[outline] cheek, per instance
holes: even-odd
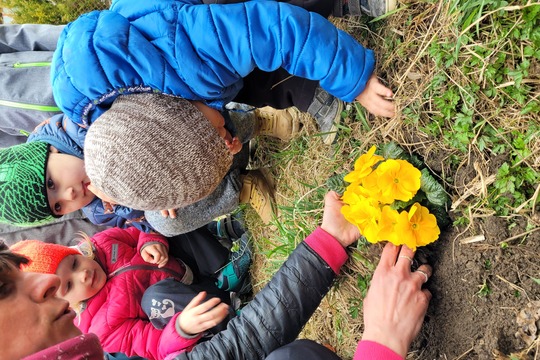
[[[20,302],[10,307],[9,311],[1,311],[0,322],[0,347],[2,354],[0,358],[5,359],[18,359],[39,351],[50,345],[51,330],[46,323],[42,322],[37,314],[39,314],[39,309],[32,309],[31,304],[23,304],[28,306],[23,306]]]

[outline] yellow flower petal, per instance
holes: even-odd
[[[414,210],[414,214],[410,218],[411,227],[415,237],[417,246],[424,246],[437,240],[440,234],[440,230],[437,224],[437,221],[434,215],[429,213],[429,210],[425,207],[422,206],[418,203],[414,203],[410,210]]]
[[[420,182],[421,172],[405,160],[399,160],[389,159],[380,164],[375,171],[377,178],[378,187],[381,189],[381,202],[389,204],[396,200],[409,201],[416,193],[420,187]],[[371,177],[370,182],[374,181]],[[369,186],[373,186],[371,182]]]
[[[365,229],[377,224],[377,222],[380,217],[380,210],[378,206],[373,206],[370,200],[365,198],[363,199],[359,198],[359,202],[352,204],[347,204],[342,207],[341,211],[344,216],[348,221],[357,226],[362,234],[364,235]]]
[[[372,168],[375,164],[385,159],[378,155],[374,154],[376,150],[376,146],[372,146],[369,151],[365,154],[361,155],[355,162],[354,169],[355,170],[348,174],[344,178],[345,181],[351,183],[358,183],[362,181],[362,179],[369,175],[373,171]]]

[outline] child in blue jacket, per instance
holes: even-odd
[[[91,123],[121,94],[129,96],[133,93],[149,91],[154,93],[163,90],[176,96],[193,97],[204,100],[207,106],[219,107],[241,88],[241,74],[247,75],[256,66],[265,71],[275,70],[280,65],[292,73],[308,76],[315,79],[324,73],[321,83],[352,98],[356,97],[377,113],[388,115],[393,114],[393,104],[383,97],[391,95],[391,91],[378,83],[377,79],[371,76],[374,61],[372,52],[364,49],[347,35],[339,31],[319,17],[291,6],[269,2],[263,5],[254,3],[226,5],[216,7],[190,3],[177,7],[177,2],[162,2],[146,8],[143,2],[131,7],[119,0],[112,7],[112,11],[96,12],[83,17],[68,26],[61,38],[53,67],[53,83],[63,90],[57,94],[61,107],[72,116],[72,121],[83,126],[75,127],[79,144],[83,143],[87,124]],[[274,37],[283,53],[293,50],[291,55],[301,55],[297,66],[292,68],[291,58],[277,56],[280,52],[263,53],[253,47],[251,55],[246,57],[246,62],[232,50],[237,44],[240,49],[250,40],[240,35],[236,44],[232,39],[241,34],[242,26],[232,28],[218,10],[227,9],[223,13],[242,14],[244,7],[264,25],[269,26],[273,21],[282,25],[312,24],[306,27],[307,32],[298,28],[290,33],[297,40],[303,37],[308,41],[299,54],[292,45],[296,42]],[[186,11],[206,16],[218,13],[220,20],[218,30],[232,30],[230,36],[221,36],[222,40],[200,43],[196,35],[191,39],[186,39],[186,33],[180,32],[178,44],[187,45],[186,41],[191,41],[196,47],[186,46],[181,59],[195,66],[174,67],[175,63],[165,51],[172,50],[171,31],[177,31],[169,26],[154,26],[147,19],[154,16],[157,23],[169,16],[177,15],[179,20],[177,24],[190,28],[193,24],[186,17]],[[128,49],[134,53],[123,64],[121,59],[116,59],[114,64],[100,64],[100,72],[88,80],[80,71],[94,70],[93,66],[87,67],[77,60],[96,60],[96,54],[78,57],[90,50],[71,41],[79,35],[78,31],[97,40],[95,51],[101,51],[101,45],[119,49]],[[313,58],[302,53],[320,53],[315,44],[333,48],[334,55],[344,60],[346,67],[337,60],[333,62],[320,61],[322,66],[306,66]],[[124,37],[101,33],[84,30],[88,26],[104,20],[103,25],[120,26],[118,34],[125,30],[134,37],[123,44]],[[336,75],[347,75],[340,80],[346,84],[335,86],[330,83]],[[357,55],[365,61],[360,70],[353,68]],[[89,102],[80,91],[92,93],[100,97]],[[66,101],[77,96],[77,105],[66,107]],[[228,45],[220,51],[212,52],[214,45]],[[104,61],[113,53],[108,51],[98,57]],[[256,36],[264,35],[264,30],[251,29]],[[226,64],[238,66],[237,71],[227,70]],[[77,116],[77,111],[84,107],[84,117]],[[69,128],[69,121],[61,120],[62,127]],[[231,61],[227,61],[224,50],[231,54]],[[112,67],[123,71],[108,74]],[[270,27],[272,35],[277,35],[275,27]],[[215,56],[206,59],[210,52]],[[241,62],[237,65],[233,64],[232,60]],[[87,41],[75,41],[81,45]],[[106,88],[114,90],[103,93]],[[149,15],[138,19],[141,14]],[[106,84],[109,80],[116,83]],[[145,82],[156,86],[147,86]],[[239,16],[230,18],[243,19]],[[152,32],[157,29],[160,34]],[[330,66],[328,71],[323,69]]]
[[[108,136],[105,130],[117,121],[118,111],[113,115],[108,114],[120,98],[124,104],[135,102],[133,97],[142,92],[156,97],[160,94],[199,101],[210,108],[220,109],[238,95],[243,85],[243,80],[256,68],[265,71],[274,71],[281,67],[293,75],[319,81],[322,88],[345,101],[357,100],[376,115],[394,116],[394,104],[387,98],[392,96],[392,91],[379,83],[373,72],[375,62],[373,52],[364,48],[349,35],[337,29],[321,16],[287,4],[269,1],[222,5],[203,5],[194,1],[129,2],[117,0],[108,11],[94,12],[84,16],[67,26],[61,37],[53,61],[52,75],[55,98],[71,120],[93,132],[91,124],[101,122],[110,124],[95,130],[98,147],[93,146],[91,155],[85,148],[87,163],[95,164],[94,159],[103,160],[102,145],[116,142],[98,140]],[[141,188],[139,179],[152,176],[162,180],[162,184],[151,182],[155,199],[169,199],[172,189],[167,187],[168,180],[173,174],[170,169],[162,168],[149,174],[141,167],[98,161],[101,166],[92,166],[91,180],[96,183],[96,190],[120,204],[146,204],[148,211],[153,206],[147,192],[131,191],[133,186]],[[229,169],[218,166],[231,160],[224,156],[217,156],[203,174],[210,184],[198,182],[196,199],[211,191],[213,180],[223,178]],[[183,153],[184,158],[197,157],[212,140],[206,137],[191,142],[194,147],[191,154]],[[132,142],[129,146],[123,143],[125,152],[136,151],[141,142]],[[187,189],[194,181],[180,182],[173,189]],[[184,198],[166,203],[174,207],[185,204]],[[119,200],[125,188],[130,188],[129,195]],[[111,168],[124,170],[111,177]],[[103,29],[118,28],[114,34]],[[137,123],[136,116],[132,116],[130,123]],[[195,165],[192,169],[198,171],[202,168]]]

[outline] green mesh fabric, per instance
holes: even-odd
[[[31,226],[40,225],[49,222],[53,219],[47,200],[45,184],[45,168],[48,155],[48,144],[44,142],[31,142],[0,150],[0,222],[8,223],[20,226]]]

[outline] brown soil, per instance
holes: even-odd
[[[288,161],[281,159],[274,171],[277,182],[277,201],[280,206],[296,208],[295,216],[282,217],[280,225],[290,234],[300,233],[294,238],[297,243],[303,239],[301,230],[307,233],[318,224],[317,211],[311,206],[305,216],[301,201],[322,201],[314,196],[330,176],[349,171],[358,152],[367,151],[371,145],[394,141],[411,153],[418,155],[439,178],[452,200],[450,215],[453,221],[468,218],[468,226],[451,226],[443,231],[439,240],[432,246],[418,250],[417,257],[433,265],[434,275],[426,285],[433,295],[421,333],[411,348],[408,359],[423,360],[447,359],[458,360],[476,359],[517,360],[540,359],[540,210],[538,200],[533,210],[530,205],[511,209],[509,216],[494,216],[494,211],[486,199],[500,167],[511,158],[509,152],[497,155],[487,148],[481,150],[473,138],[466,152],[449,147],[442,136],[436,137],[421,129],[432,122],[436,107],[432,97],[425,97],[423,92],[441,71],[434,66],[434,59],[429,54],[429,43],[454,43],[461,30],[455,28],[458,15],[449,13],[450,1],[399,0],[401,9],[381,24],[369,25],[356,18],[334,19],[336,25],[354,36],[366,46],[375,50],[378,61],[376,74],[394,90],[398,115],[392,120],[368,117],[365,124],[357,118],[344,118],[342,124],[349,132],[342,131],[336,145],[330,151],[319,143],[312,121],[304,125],[302,149],[298,145],[284,150],[290,153],[299,152]],[[378,260],[380,245],[370,245],[354,250],[340,277],[304,330],[301,336],[332,345],[343,359],[351,359],[363,331],[361,306],[367,284]],[[480,96],[475,106],[475,121],[486,121],[495,128],[505,129],[503,133],[525,132],[530,125],[539,121],[538,114],[520,115],[521,108],[510,104],[502,105]],[[259,249],[254,268],[255,289],[260,289],[285,257],[271,250],[287,242],[278,236],[276,227],[250,226],[251,231],[258,242]],[[528,166],[535,171],[540,170],[540,139],[530,141],[531,156],[527,160]],[[443,71],[457,84],[467,84],[477,81],[462,73],[458,64]],[[453,133],[451,120],[443,125],[445,134]],[[530,74],[538,74],[538,62],[533,62]],[[392,39],[395,43],[390,51],[384,51]],[[273,167],[272,156],[262,162]],[[473,242],[475,236],[483,236],[484,240]]]
[[[496,354],[500,356],[526,352],[527,345],[522,337],[515,337],[518,327],[516,318],[520,311],[526,308],[528,303],[540,299],[540,285],[534,279],[539,279],[540,269],[540,232],[535,232],[528,235],[524,241],[525,235],[508,240],[526,231],[521,225],[508,230],[508,223],[500,217],[489,216],[478,222],[478,227],[460,235],[459,228],[451,228],[444,232],[438,242],[430,248],[423,251],[434,268],[434,274],[427,286],[433,296],[422,332],[413,347],[413,359],[494,359]],[[485,235],[486,240],[462,245],[460,241],[473,235]],[[518,359],[528,359],[527,354],[519,354]],[[531,351],[528,356],[532,359],[536,351]],[[504,241],[509,247],[500,246]],[[534,336],[540,336],[538,328]],[[539,311],[537,301],[535,308]]]

